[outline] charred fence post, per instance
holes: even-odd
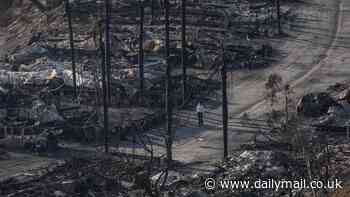
[[[167,137],[166,141],[167,157],[168,166],[169,168],[172,162],[172,113],[171,92],[172,88],[171,83],[171,66],[169,60],[170,52],[169,25],[169,0],[165,0],[165,32],[165,44],[166,52],[165,50],[166,68],[166,99],[165,103],[166,113],[166,120]]]
[[[109,151],[109,124],[108,107],[110,103],[110,80],[109,82],[110,78],[109,79],[110,73],[110,37],[109,33],[110,15],[110,0],[105,0],[105,8],[106,16],[105,21],[106,25],[105,30],[105,36],[104,59],[104,64],[102,67],[102,77],[103,83],[102,81],[103,91],[103,96],[104,126],[104,130],[105,152],[108,153]]]
[[[71,9],[70,10],[69,0],[65,0],[66,15],[67,15],[68,20],[69,36],[71,52],[72,70],[73,77],[73,81],[74,95],[75,99],[77,99],[77,90],[76,75],[76,71],[75,56],[74,39],[72,24]]]
[[[226,160],[228,156],[228,110],[227,91],[227,71],[225,59],[225,51],[223,43],[222,46],[222,58],[223,64],[221,69],[222,85],[222,110],[223,136],[224,154],[224,160]]]
[[[142,106],[144,103],[144,52],[143,48],[144,34],[144,4],[143,0],[139,0],[140,12],[140,21],[139,40],[139,64],[140,90],[140,98],[139,100]]]
[[[183,106],[185,103],[187,90],[186,89],[187,76],[186,71],[187,68],[185,56],[186,54],[186,0],[182,0],[182,38],[182,46],[181,55],[182,73],[182,93],[183,99],[182,97]]]

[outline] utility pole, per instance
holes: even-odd
[[[71,8],[70,10],[69,0],[66,0],[65,2],[66,8],[66,12],[68,19],[69,36],[71,52],[72,70],[73,77],[73,81],[74,95],[75,99],[77,99],[77,89],[76,76],[76,72],[75,55],[74,42],[74,38],[72,25]]]
[[[143,0],[139,0],[140,12],[140,21],[139,40],[139,68],[140,86],[140,98],[139,100],[142,106],[144,103],[144,52],[143,48],[144,34],[144,9]]]
[[[281,20],[280,7],[280,0],[276,0],[277,14],[278,29],[279,34],[282,34],[281,24]]]
[[[225,58],[225,52],[224,45],[222,42],[222,59],[223,63],[221,71],[222,83],[222,115],[223,131],[223,135],[224,153],[224,159],[225,161],[228,157],[228,111],[227,92],[227,72]]]
[[[110,103],[110,86],[109,79],[110,81],[109,75],[110,77],[110,37],[109,33],[110,15],[110,0],[105,0],[105,8],[106,16],[105,21],[106,25],[105,30],[105,40],[104,61],[104,65],[102,68],[102,77],[103,83],[102,81],[103,91],[103,102],[104,120],[105,148],[105,152],[108,153],[109,151],[109,120],[108,107]]]
[[[182,93],[183,99],[182,97],[183,104],[184,106],[186,99],[186,94],[187,92],[186,87],[187,77],[186,70],[187,68],[185,56],[186,54],[186,0],[182,0],[182,38],[182,48],[181,55],[182,73]]]
[[[103,121],[104,127],[105,153],[108,153],[109,151],[109,141],[108,143],[109,136],[109,132],[108,134],[109,128],[109,121],[107,93],[106,71],[105,62],[105,52],[103,38],[102,26],[103,25],[99,24],[100,28],[99,27],[100,31],[99,42],[101,57],[101,63],[102,81],[103,101],[103,114],[104,118]]]
[[[171,92],[172,88],[171,83],[171,68],[169,60],[170,52],[169,45],[170,47],[169,30],[169,0],[165,0],[165,44],[166,52],[165,50],[166,56],[165,54],[166,64],[166,102],[165,100],[166,115],[167,139],[166,138],[167,151],[167,155],[168,169],[171,165],[172,161],[172,115],[171,96]]]
[[[107,79],[107,93],[108,103],[110,106],[111,102],[111,55],[110,51],[111,47],[110,36],[110,19],[111,5],[110,0],[105,0],[105,11],[106,15],[105,22],[105,67]]]

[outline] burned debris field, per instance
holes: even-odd
[[[350,2],[345,0],[91,0],[0,0],[0,197],[213,197],[350,197],[350,37]]]

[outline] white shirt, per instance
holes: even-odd
[[[202,104],[200,103],[198,103],[196,107],[196,112],[199,113],[203,113],[204,112],[204,108]]]

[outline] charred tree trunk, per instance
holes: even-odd
[[[181,53],[182,73],[182,78],[183,82],[182,87],[183,105],[185,104],[186,96],[187,91],[186,90],[187,75],[186,70],[187,68],[185,56],[186,50],[186,0],[182,0],[182,49]]]
[[[72,25],[71,8],[70,10],[69,0],[66,0],[65,2],[66,8],[66,12],[68,20],[69,36],[70,41],[71,55],[72,66],[73,78],[73,82],[74,96],[77,100],[77,92],[76,75],[76,71],[75,56],[74,41],[74,37]]]
[[[282,34],[281,21],[280,5],[280,0],[276,0],[277,17],[278,29],[279,34]]]
[[[110,106],[111,100],[111,55],[110,51],[111,47],[110,36],[110,21],[111,5],[110,0],[105,0],[105,14],[106,12],[105,19],[105,64],[107,87],[107,93],[108,103]]]
[[[109,151],[109,123],[108,110],[108,106],[110,103],[110,51],[110,37],[109,33],[110,15],[110,0],[105,0],[105,10],[106,14],[105,25],[105,40],[104,61],[104,65],[102,69],[102,77],[103,83],[102,81],[103,91],[103,99],[104,119],[104,125],[105,145],[105,152],[108,153]]]
[[[151,23],[153,23],[154,19],[154,15],[155,15],[154,11],[155,7],[155,2],[154,1],[156,0],[151,0]]]
[[[225,58],[225,53],[224,46],[222,46],[222,57],[223,65],[221,70],[222,84],[222,110],[223,136],[224,154],[224,160],[226,160],[228,156],[228,111],[227,92],[227,72]]]
[[[166,142],[167,148],[167,156],[168,166],[169,168],[172,162],[172,113],[171,96],[171,92],[172,88],[171,83],[171,66],[169,61],[170,51],[169,27],[169,0],[165,0],[165,44],[166,50],[165,54],[166,62],[166,99],[165,103],[167,122],[166,121],[167,133],[167,138]]]
[[[143,49],[144,33],[144,9],[143,0],[139,0],[140,8],[140,20],[139,45],[139,64],[140,90],[140,99],[139,99],[142,106],[144,103],[144,53]]]

